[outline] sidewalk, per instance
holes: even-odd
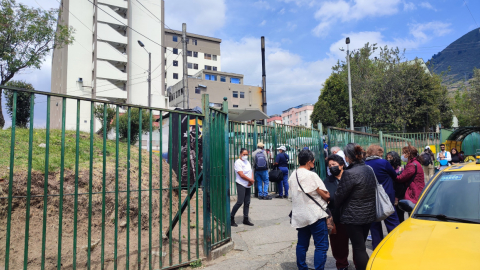
[[[291,210],[291,202],[286,199],[259,200],[253,197],[250,206],[250,220],[255,226],[247,226],[242,224],[242,208],[240,208],[235,219],[239,227],[232,227],[232,238],[234,242],[234,250],[222,257],[206,264],[205,269],[214,270],[266,269],[280,269],[284,270],[293,269],[297,269],[295,251],[297,240],[297,234],[295,229],[291,227],[288,215]],[[335,261],[329,248],[325,269],[332,270],[336,270]],[[307,256],[307,263],[313,270],[313,263],[314,245],[312,238]],[[367,240],[367,252],[371,254],[371,242]],[[350,269],[354,269],[352,259],[351,252],[349,257],[350,265]],[[231,204],[233,208],[234,202],[233,200]]]

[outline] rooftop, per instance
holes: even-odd
[[[227,72],[219,71],[208,70],[202,69],[194,75],[192,76],[195,77],[199,77],[199,75],[205,73],[217,75],[222,75],[226,76],[235,77],[243,78],[245,76],[241,74],[231,73]]]
[[[294,107],[292,107],[286,110],[282,111],[282,113],[285,113],[291,110],[292,109],[297,109],[301,108],[305,106],[314,106],[314,104],[310,103],[305,103]]]
[[[211,37],[206,36],[197,34],[189,33],[187,31],[187,36],[189,37],[201,39],[212,41],[216,42],[221,43],[222,40],[217,38]],[[165,33],[175,34],[180,36],[182,35],[182,31],[167,29],[165,29]]]

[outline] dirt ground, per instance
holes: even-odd
[[[123,269],[127,263],[127,233],[126,222],[129,215],[129,266],[138,266],[139,258],[137,254],[139,248],[138,241],[140,232],[141,245],[140,263],[142,269],[148,269],[149,237],[151,231],[152,263],[157,269],[163,260],[163,267],[197,259],[197,243],[199,257],[203,257],[203,201],[201,189],[199,193],[198,212],[196,206],[195,195],[190,204],[190,209],[185,210],[181,218],[181,226],[177,225],[172,232],[171,242],[164,235],[168,229],[170,221],[178,211],[181,203],[187,196],[186,190],[179,199],[177,176],[173,172],[171,184],[170,183],[168,164],[163,160],[162,191],[162,199],[160,205],[160,175],[158,170],[154,170],[152,179],[151,216],[149,214],[149,202],[150,204],[148,170],[142,169],[141,196],[138,190],[138,167],[132,166],[130,170],[130,204],[127,209],[127,171],[125,167],[119,168],[118,187],[118,220],[117,255],[119,268]],[[75,251],[73,247],[74,234],[75,199],[75,174],[71,171],[65,171],[63,190],[62,232],[59,238],[60,196],[54,196],[60,194],[60,176],[58,172],[49,174],[48,181],[48,188],[45,265],[46,269],[53,269],[57,267],[58,243],[61,239],[61,269],[73,269],[73,253],[76,252],[76,268],[83,269],[87,267],[89,207],[89,170],[81,170],[78,177],[77,222],[77,245]],[[102,185],[102,164],[96,164],[100,169],[93,170],[92,189],[92,194],[91,239],[91,259],[92,269],[101,269],[102,237],[102,216],[103,202],[105,203],[105,230],[104,253],[105,269],[113,269],[114,264],[115,226],[115,193],[116,187],[114,166],[107,166],[105,181],[106,196],[103,201]],[[16,172],[14,176],[13,195],[12,208],[10,250],[10,269],[19,269],[23,266],[24,258],[27,198],[21,196],[27,195],[27,172]],[[28,269],[40,269],[42,255],[44,175],[33,171],[32,175],[28,243]],[[0,186],[0,265],[5,265],[6,236],[8,205],[8,183],[2,182]],[[152,221],[152,227],[149,226],[149,217]],[[188,222],[188,213],[190,213],[190,222]],[[190,242],[187,241],[190,232]]]

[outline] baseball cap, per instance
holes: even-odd
[[[425,149],[430,149],[430,146],[426,146]]]
[[[257,145],[257,147],[264,147],[264,144],[261,142],[260,141]]]
[[[276,149],[286,151],[286,147],[284,146],[280,146],[280,147]]]

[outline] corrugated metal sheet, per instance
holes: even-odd
[[[462,144],[462,149],[465,153],[467,155],[475,155],[478,149],[480,153],[480,133],[473,133],[465,137],[465,138]]]

